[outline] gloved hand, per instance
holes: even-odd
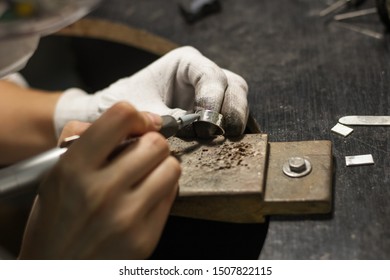
[[[224,116],[223,126],[227,135],[241,135],[245,128],[248,116],[247,92],[249,87],[243,78],[227,70],[222,69],[205,57],[198,51],[191,47],[182,47],[172,51],[142,70],[130,77],[121,79],[110,86],[92,95],[88,95],[82,90],[73,88],[65,91],[57,105],[54,119],[57,136],[67,122],[73,120],[92,122],[98,118],[104,111],[119,101],[127,101],[141,111],[147,111],[161,115],[167,114],[177,117],[184,115],[187,111],[191,112],[203,109],[219,112]]]

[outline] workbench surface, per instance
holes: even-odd
[[[389,127],[354,127],[355,131],[346,138],[330,132],[340,117],[347,115],[390,115],[390,54],[389,36],[377,39],[343,28],[317,15],[330,1],[294,0],[244,0],[240,1],[222,0],[223,9],[221,13],[207,17],[193,25],[186,24],[178,11],[177,1],[132,1],[110,0],[92,15],[146,30],[181,45],[192,45],[220,65],[242,75],[249,84],[249,98],[250,110],[260,125],[262,132],[268,134],[270,142],[330,139],[333,143],[334,165],[334,185],[333,212],[329,215],[310,217],[270,217],[267,234],[259,259],[390,259],[390,190]],[[376,164],[369,166],[345,167],[345,155],[372,154]],[[379,32],[385,30],[375,14],[353,21],[358,25]],[[367,1],[364,7],[374,7],[374,1]]]

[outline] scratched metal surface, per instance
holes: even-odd
[[[180,187],[179,196],[205,196],[219,194],[232,194],[238,191],[241,194],[258,194],[262,197],[264,192],[262,182],[264,182],[267,145],[267,136],[259,134],[248,134],[241,138],[231,139],[220,137],[208,140],[195,140],[191,141],[174,137],[169,139],[172,154],[182,163],[182,174],[179,183]]]
[[[383,127],[359,127],[347,138],[332,134],[330,130],[340,117],[348,114],[389,115],[390,67],[389,38],[378,40],[330,24],[316,15],[330,1],[294,0],[244,0],[240,1],[224,0],[222,13],[207,18],[192,26],[186,25],[178,12],[176,1],[162,1],[152,0],[136,1],[110,0],[93,15],[144,29],[183,45],[193,45],[220,65],[243,75],[250,86],[250,109],[265,133],[269,134],[270,141],[290,141],[328,139],[333,142],[335,166],[334,183],[334,210],[332,215],[315,217],[271,217],[266,241],[259,257],[263,259],[383,259],[390,258],[390,207],[388,201],[390,197],[390,168],[389,145],[390,129]],[[345,168],[344,155],[372,153],[375,161],[375,166]],[[382,28],[375,15],[360,19],[357,23],[381,32]],[[367,1],[366,6],[373,6],[375,1]]]

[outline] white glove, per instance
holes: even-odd
[[[189,112],[206,109],[220,112],[223,116],[223,127],[227,135],[241,135],[245,128],[248,116],[248,109],[247,98],[248,86],[243,78],[229,71],[219,68],[216,64],[205,57],[198,51],[191,47],[182,47],[172,51],[140,71],[130,77],[121,79],[107,88],[90,95],[79,89],[74,88],[66,90],[57,104],[54,117],[56,131],[58,136],[66,123],[72,120],[91,122],[95,120],[106,110],[119,101],[127,101],[141,111],[147,111],[161,115],[169,114],[177,118]]]

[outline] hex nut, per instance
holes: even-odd
[[[306,170],[306,166],[305,159],[301,157],[292,157],[288,159],[289,166],[291,171],[298,173],[304,172]]]
[[[312,168],[311,164],[309,160],[302,157],[290,157],[287,162],[283,165],[283,170],[284,174],[288,176],[293,178],[297,178],[305,176],[310,173]]]

